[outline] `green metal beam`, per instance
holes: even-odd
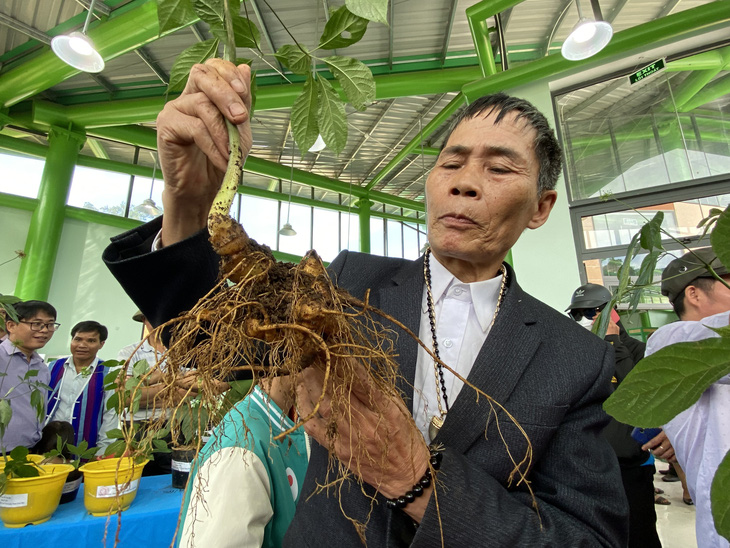
[[[132,125],[130,126],[107,127],[101,128],[92,128],[87,131],[87,135],[146,148],[156,151],[157,145],[157,134],[154,129]]]
[[[38,200],[31,198],[3,193],[0,193],[0,206],[34,212],[38,204]]]
[[[418,135],[402,148],[390,162],[378,173],[371,179],[366,188],[369,191],[377,184],[401,162],[405,158],[420,146],[421,142],[430,135],[455,112],[464,104],[464,96],[460,92],[447,106],[428,123]]]
[[[713,53],[717,53],[721,61],[720,66],[715,68],[694,71],[683,80],[672,92],[671,97],[664,101],[664,109],[668,111],[682,111],[682,107],[688,103],[724,69],[730,64],[730,45],[714,51]]]
[[[720,98],[730,93],[730,73],[716,80],[705,87],[679,109],[680,112],[689,112],[710,102]]]
[[[108,126],[153,123],[166,102],[164,96],[116,101],[103,101],[69,106],[38,100],[32,102],[32,113],[27,122],[46,126],[71,124],[81,128],[98,128]],[[466,67],[375,76],[376,88],[376,99],[380,100],[411,95],[426,95],[459,91],[464,84],[480,77],[479,67]],[[301,93],[303,84],[290,84],[259,87],[257,91],[256,110],[261,111],[291,107],[297,96]],[[2,97],[2,77],[0,77],[0,101]]]
[[[77,207],[66,206],[65,211],[65,217],[78,220],[85,222],[99,224],[113,227],[125,230],[130,230],[144,223],[138,220]]]
[[[680,59],[667,63],[665,70],[669,72],[678,72],[694,70],[702,70],[720,68],[724,67],[725,61],[722,55],[721,56],[718,49],[712,51],[704,52]]]
[[[108,61],[155,40],[160,37],[156,2],[146,2],[133,9],[122,14],[117,17],[113,17],[89,30],[88,34],[95,44],[102,57]],[[0,76],[0,105],[7,107],[33,96],[63,81],[80,72],[62,61],[48,48],[43,53]],[[168,34],[178,29],[173,29],[163,34]]]
[[[469,102],[487,94],[510,89],[545,78],[560,76],[589,66],[593,66],[635,50],[640,50],[661,41],[680,39],[710,27],[717,27],[730,21],[730,0],[716,0],[716,1],[650,22],[616,33],[606,48],[591,58],[580,61],[568,61],[559,54],[552,54],[539,60],[531,62],[465,85],[462,90]]]
[[[108,154],[101,143],[97,139],[89,138],[86,141],[95,157],[102,159],[110,159]]]

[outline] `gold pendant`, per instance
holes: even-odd
[[[444,418],[440,416],[432,416],[429,426],[429,435],[432,441],[435,439],[444,423]]]

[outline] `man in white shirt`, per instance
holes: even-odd
[[[675,451],[677,459],[685,472],[690,494],[696,505],[696,533],[698,548],[729,548],[730,543],[717,533],[711,511],[710,491],[713,478],[719,464],[730,449],[730,375],[726,375],[705,391],[697,402],[665,425],[664,429]],[[712,328],[727,326],[730,319],[730,288],[712,276],[705,265],[709,264],[725,282],[730,282],[730,276],[711,248],[704,248],[686,254],[670,263],[663,272],[661,290],[668,297],[681,321],[661,327],[649,338],[646,351],[647,356],[670,344],[700,340],[719,336]]]
[[[111,440],[105,435],[109,430],[118,428],[119,424],[116,409],[107,409],[106,404],[113,391],[104,389],[104,378],[108,371],[103,365],[103,361],[96,356],[103,347],[108,335],[108,328],[95,321],[82,321],[74,326],[71,332],[70,356],[58,359],[49,366],[50,376],[46,423],[53,421],[60,421],[72,424],[74,431],[74,445],[86,440],[89,447],[98,447],[98,454],[103,455]]]

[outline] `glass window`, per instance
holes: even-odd
[[[402,226],[400,222],[388,220],[386,229],[387,239],[386,255],[389,257],[403,257],[403,249]]]
[[[568,187],[573,201],[599,197],[604,192],[618,193],[695,180],[730,173],[730,118],[726,115],[728,100],[719,90],[718,81],[729,78],[730,71],[722,70],[698,89],[693,69],[693,57],[669,61],[665,70],[631,85],[627,74],[559,95],[555,99],[565,152]]]
[[[674,237],[679,239],[700,236],[704,229],[696,227],[700,221],[709,215],[711,209],[716,208],[725,209],[730,203],[730,193],[709,198],[690,200],[640,208],[636,210],[626,210],[597,215],[581,217],[585,249],[592,249],[622,245],[628,245],[633,237],[645,223],[653,217],[657,211],[663,211],[664,215],[663,228]],[[663,239],[670,238],[664,234]]]
[[[419,234],[418,229],[421,225],[414,225],[407,223],[403,223],[403,234],[404,250],[403,254],[404,258],[413,260],[417,259],[420,255]]]
[[[246,231],[248,235],[259,243],[267,245],[275,250],[278,227],[277,225],[278,215],[278,201],[250,196],[243,196],[241,202],[240,222]]]
[[[31,198],[37,198],[43,170],[45,163],[44,159],[40,159],[5,153],[0,153],[0,170],[3,174],[0,178],[0,192],[15,195]]]
[[[385,219],[378,217],[370,217],[370,253],[375,255],[384,256],[385,254],[385,244],[384,240],[385,236]]]
[[[340,217],[341,229],[341,249],[346,249],[355,251],[359,251],[360,248],[359,241],[360,236],[359,231],[359,216],[355,214],[342,213]]]
[[[93,210],[115,215],[124,216],[126,210],[127,198],[130,182],[130,175],[80,166],[76,166],[74,172],[67,204],[71,206]]]
[[[282,226],[288,220],[297,234],[293,236],[279,236],[279,241],[278,250],[284,252],[302,256],[311,249],[311,235],[312,209],[310,206],[306,206],[295,204],[291,204],[291,210],[287,212],[289,204],[281,202],[281,222]]]
[[[137,219],[146,222],[151,220],[163,213],[162,198],[162,192],[164,185],[164,181],[160,179],[153,179],[140,176],[135,176],[133,181],[132,192],[129,211],[129,218]]]
[[[313,246],[324,262],[330,262],[336,257],[340,250],[339,245],[339,212],[332,210],[318,208],[314,208],[313,223]]]

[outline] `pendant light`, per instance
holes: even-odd
[[[594,19],[584,17],[580,5],[580,0],[576,0],[576,5],[578,12],[579,20],[562,46],[561,51],[563,57],[568,60],[575,61],[586,59],[600,52],[611,40],[613,33],[612,25],[602,19],[602,17],[598,0],[590,0],[593,11]]]
[[[151,152],[154,162],[153,172],[151,181],[149,198],[145,199],[142,203],[135,207],[134,210],[141,214],[156,217],[162,214],[162,212],[152,198],[155,180],[157,165],[157,157]]]
[[[286,222],[279,231],[279,235],[286,236],[295,236],[297,233],[293,228],[289,221],[290,219],[291,202],[292,194],[293,174],[294,164],[294,140],[292,135],[291,167],[289,189],[289,193],[287,211],[287,218]]]
[[[103,58],[96,50],[92,41],[86,34],[96,0],[91,0],[84,26],[82,32],[73,32],[68,35],[63,35],[55,36],[51,41],[51,47],[55,54],[63,61],[69,65],[81,71],[91,73],[97,73],[103,71],[105,64]]]

